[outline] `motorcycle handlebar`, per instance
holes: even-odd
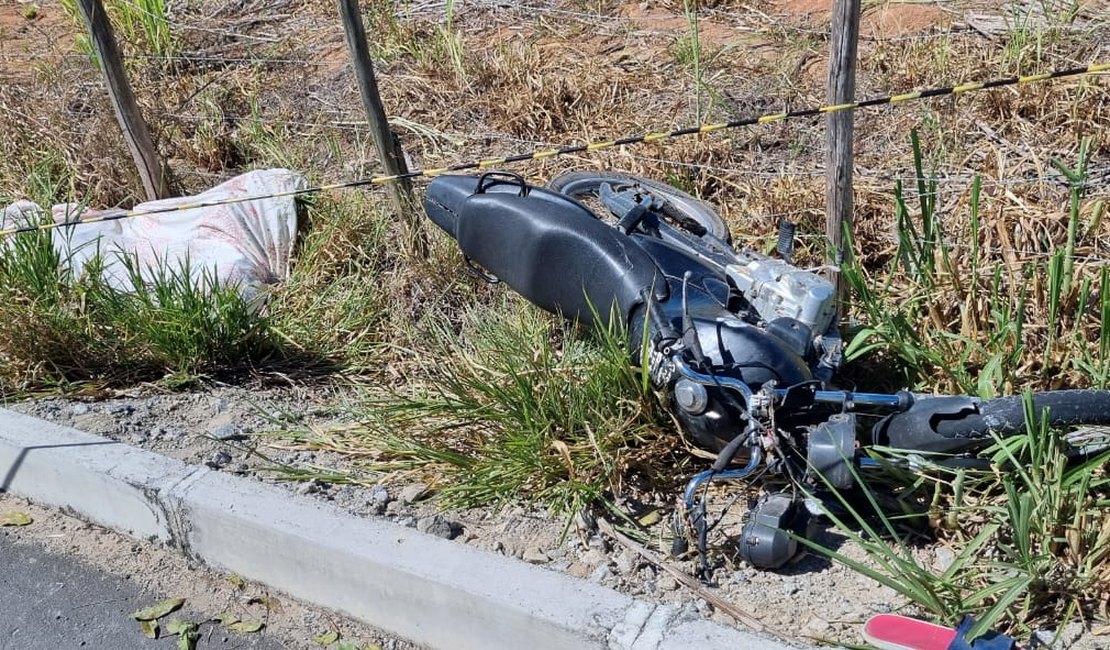
[[[845,391],[827,391],[819,390],[814,393],[815,401],[825,403],[833,403],[849,405],[876,406],[885,406],[901,411],[907,410],[914,405],[915,399],[914,394],[904,391],[894,394],[860,393]],[[784,397],[786,389],[775,389],[776,397]]]
[[[899,411],[908,410],[915,402],[915,396],[907,391],[900,391],[895,394],[863,393],[843,391],[816,390],[814,394],[814,401],[822,403],[840,404],[850,409],[855,406],[883,406]],[[676,370],[681,376],[700,384],[732,388],[741,394],[747,408],[751,409],[754,399],[754,394],[750,386],[740,380],[731,377],[708,374],[694,370],[681,358],[677,356],[672,359]],[[785,398],[788,389],[774,389],[773,393],[776,399]]]

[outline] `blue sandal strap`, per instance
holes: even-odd
[[[946,650],[1012,650],[1016,647],[1014,640],[1010,637],[992,630],[977,639],[973,642],[969,642],[966,637],[967,634],[975,624],[975,619],[970,615],[965,615],[956,629],[956,636]]]

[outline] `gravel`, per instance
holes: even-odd
[[[341,397],[297,389],[253,389],[220,387],[207,392],[165,395],[134,393],[98,402],[53,398],[10,404],[10,408],[183,460],[271,482],[284,476],[272,470],[275,464],[304,469],[351,468],[351,460],[334,452],[282,449],[280,438],[267,433],[281,427],[271,414],[295,414],[303,424],[323,427],[346,423]],[[336,485],[321,481],[281,482],[292,491],[330,501],[356,515],[384,517],[418,530],[570,574],[635,596],[692,608],[709,619],[732,625],[734,621],[635,553],[599,534],[593,516],[585,512],[569,522],[523,505],[448,511],[440,507],[433,487],[426,483],[394,483],[387,479],[374,486]],[[707,589],[762,622],[770,631],[788,639],[818,638],[857,645],[863,641],[858,631],[869,616],[902,608],[906,600],[868,578],[819,556],[803,554],[777,572],[758,571],[720,551]],[[1080,626],[1065,627],[1055,647],[1082,650],[1103,646]],[[820,541],[854,559],[865,560],[865,553],[827,530]],[[949,548],[922,549],[922,561],[941,568],[953,560]],[[743,508],[736,506],[715,534],[738,535]],[[648,530],[659,541],[671,522],[666,515]],[[691,576],[695,568],[693,560],[669,561]],[[652,507],[665,509],[668,504],[661,500]]]

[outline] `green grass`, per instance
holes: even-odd
[[[386,275],[394,272],[399,256],[392,245],[389,223],[380,210],[368,197],[349,193],[339,198],[323,197],[310,205],[306,212],[309,223],[307,234],[298,250],[290,278],[276,289],[270,309],[274,331],[288,346],[321,359],[343,364],[352,369],[364,368],[371,372],[392,340],[388,331],[391,294]]]
[[[979,619],[973,634],[1000,627],[1023,634],[1041,626],[1058,627],[1074,616],[1091,616],[1110,593],[1110,577],[1104,567],[1110,555],[1110,519],[1107,515],[1110,480],[1104,471],[1110,452],[1081,462],[1069,461],[1062,433],[1047,427],[1045,414],[1034,413],[1029,392],[1025,399],[1027,429],[1025,434],[999,441],[983,455],[994,458],[991,469],[956,470],[928,461],[912,481],[902,472],[896,483],[913,486],[906,492],[937,493],[925,508],[921,499],[907,514],[894,515],[889,503],[880,503],[879,484],[862,484],[863,500],[834,492],[839,508],[827,512],[835,527],[866,552],[867,561],[856,560],[810,541],[803,543],[892,589],[930,618],[952,626],[967,612]],[[931,521],[941,537],[958,550],[950,565],[942,569],[934,568],[921,549],[925,520]]]
[[[363,426],[338,432],[324,432],[314,439],[320,448],[356,447],[376,450],[377,463],[363,470],[410,468],[422,465],[441,476],[445,502],[460,506],[504,504],[523,499],[543,505],[558,513],[571,513],[619,493],[633,463],[641,459],[668,425],[641,371],[630,366],[623,332],[616,329],[582,333],[512,296],[503,296],[490,305],[470,307],[459,323],[440,319],[426,325],[430,339],[419,374],[389,395],[376,394],[362,414]],[[300,441],[312,445],[313,437],[302,432]]]
[[[166,0],[102,0],[118,38],[131,45],[158,58],[169,58],[177,53],[177,44],[169,24]],[[84,30],[77,35],[77,48],[90,57],[96,57],[88,35]],[[71,19],[83,25],[75,0],[61,0],[62,8]]]
[[[855,332],[847,351],[849,363],[895,370],[891,384],[988,398],[1020,389],[1107,385],[1108,338],[1101,324],[1110,313],[1110,273],[1080,263],[1079,250],[1098,230],[1102,204],[1091,206],[1085,196],[1091,143],[1081,139],[1072,166],[1053,159],[1052,164],[1070,185],[1065,219],[1042,253],[1003,260],[983,245],[985,231],[999,229],[985,210],[982,183],[976,178],[961,212],[943,215],[938,208],[938,187],[925,168],[921,141],[911,134],[917,201],[911,202],[901,183],[895,184],[893,200],[896,242],[882,267],[853,255],[844,273],[854,293],[853,308],[865,325]],[[863,502],[841,495],[838,511],[830,514],[835,526],[866,551],[868,562],[855,561],[834,551],[818,550],[893,589],[927,617],[953,626],[965,612],[978,617],[977,633],[996,625],[1021,634],[1040,626],[1057,627],[1070,618],[1097,616],[1098,604],[1110,590],[1105,564],[1110,555],[1110,526],[1105,515],[1107,454],[1083,463],[1068,464],[1060,434],[1041,425],[1027,402],[1027,433],[1001,442],[993,449],[994,470],[951,470],[928,463],[922,476],[901,471],[894,481],[875,480],[862,490]],[[923,559],[922,546],[936,537],[956,549],[955,561],[942,572]]]
[[[1076,263],[1078,242],[1096,231],[1102,208],[1097,208],[1084,224],[1082,214],[1089,149],[1087,140],[1082,140],[1074,169],[1054,160],[1053,164],[1071,184],[1066,239],[1040,255],[1022,260],[1019,268],[1005,266],[979,245],[985,229],[991,227],[980,210],[981,188],[979,178],[972,185],[966,213],[943,221],[936,209],[937,186],[923,166],[920,142],[915,131],[911,136],[914,155],[918,203],[911,206],[900,180],[893,188],[897,245],[885,268],[872,268],[857,255],[852,255],[843,273],[854,294],[853,308],[865,325],[856,332],[845,352],[848,363],[864,361],[873,354],[897,358],[902,385],[990,397],[1010,392],[1021,386],[1055,387],[1061,384],[1104,387],[1110,379],[1109,340],[1100,324],[1102,314],[1110,314],[1106,269],[1094,272]]]
[[[220,284],[211,274],[192,268],[188,261],[173,265],[162,262],[145,269],[129,256],[106,252],[105,256],[119,256],[126,290],[113,289],[101,276],[105,257],[95,257],[81,270],[75,269],[54,245],[49,232],[41,231],[12,237],[0,251],[0,301],[5,307],[0,326],[0,388],[6,391],[44,384],[63,384],[76,381],[132,381],[160,379],[175,383],[265,360],[277,351],[268,323],[233,287]]]
[[[340,371],[368,379],[385,371],[417,334],[412,331],[419,312],[395,307],[405,294],[448,291],[456,282],[450,259],[425,282],[398,271],[441,262],[443,248],[420,260],[395,243],[410,232],[387,215],[374,195],[348,193],[332,197],[318,197],[300,210],[306,235],[297,242],[291,276],[278,287],[266,288],[252,299],[243,298],[238,287],[221,283],[211,273],[184,260],[157,259],[150,268],[141,267],[134,257],[105,249],[81,270],[63,256],[62,230],[27,233],[0,242],[0,387],[6,392],[88,381],[116,385],[155,380],[176,385],[218,375],[275,370],[300,376]],[[65,181],[45,170],[30,180],[40,202],[48,204],[64,194]],[[103,279],[102,270],[110,261],[115,283]]]

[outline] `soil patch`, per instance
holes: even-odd
[[[268,634],[290,650],[320,650],[324,647],[312,638],[336,630],[344,640],[357,643],[360,649],[374,643],[384,650],[414,650],[417,646],[353,621],[333,612],[304,605],[285,595],[230,575],[222,575],[191,562],[176,552],[92,525],[54,509],[41,508],[20,498],[0,492],[0,511],[19,511],[30,515],[34,521],[29,526],[0,528],[0,534],[19,543],[36,544],[55,554],[74,557],[93,567],[135,582],[151,594],[151,605],[167,595],[186,599],[186,609],[173,617],[200,623],[228,611],[244,620],[263,622]],[[202,635],[224,635],[224,639],[205,639],[201,647],[238,647],[237,634],[223,630],[214,624],[201,627]]]
[[[438,503],[434,485],[417,481],[393,482],[354,472],[348,476],[361,484],[325,481],[291,482],[281,480],[301,470],[315,472],[352,472],[351,460],[329,452],[289,450],[271,433],[282,420],[295,420],[302,426],[324,427],[350,422],[343,404],[349,396],[298,389],[251,390],[240,388],[219,388],[207,393],[152,395],[135,394],[96,402],[50,399],[14,404],[13,409],[194,463],[268,482],[279,482],[291,491],[329,501],[358,516],[381,517],[426,532],[568,574],[642,598],[679,605],[720,623],[735,624],[731,618],[682,586],[668,574],[599,532],[588,516],[569,521],[526,506],[446,510]],[[714,571],[712,592],[746,611],[784,639],[825,638],[859,644],[861,625],[871,614],[890,611],[902,603],[894,592],[857,573],[816,556],[804,554],[780,572],[760,571],[727,557]],[[661,514],[648,532],[662,538],[670,524],[670,502],[636,503],[637,510]],[[721,527],[724,538],[737,536],[744,508],[738,505]],[[827,532],[822,543],[837,547],[843,540]],[[675,564],[692,575],[695,562],[674,560]],[[858,559],[864,559],[861,550],[846,547],[841,550]]]
[[[924,34],[933,31],[942,31],[950,25],[951,19],[950,14],[935,6],[908,4],[886,4],[864,14],[860,21],[860,32],[863,37],[884,38],[891,38],[917,34]]]
[[[44,6],[37,3],[21,1],[0,5],[0,70],[5,78],[17,81],[30,78],[29,62],[44,53],[42,48],[48,48],[51,55],[70,53],[67,44],[73,44],[74,39],[65,35],[73,33],[73,27],[59,4],[52,4]]]

